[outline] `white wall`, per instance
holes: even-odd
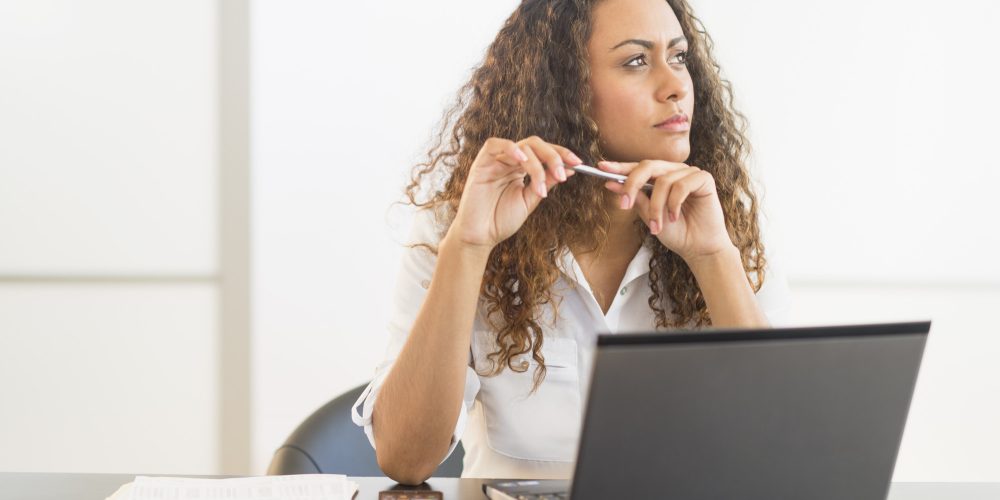
[[[215,339],[216,291],[210,283],[83,283],[43,282],[0,286],[0,379],[4,380],[0,388],[0,471],[160,473],[214,473],[218,468],[216,428]]]
[[[215,3],[200,0],[145,2],[124,0],[0,1],[0,408],[0,471],[213,473],[218,469],[217,416],[217,233]]]
[[[995,206],[988,202],[1000,181],[1000,161],[990,148],[1000,127],[990,117],[1000,111],[1000,71],[990,50],[1000,44],[1000,35],[993,27],[1000,18],[1000,9],[993,3],[971,0],[952,1],[947,8],[929,0],[810,2],[768,0],[755,2],[700,1],[695,5],[717,43],[724,70],[733,79],[741,107],[749,115],[757,159],[771,200],[771,218],[782,228],[791,272],[800,280],[929,283],[967,283],[1000,285],[1000,260],[993,257],[1000,240]]]
[[[751,121],[756,166],[764,183],[775,247],[781,248],[796,297],[795,321],[801,324],[934,318],[935,322],[894,478],[901,481],[1000,480],[998,391],[1000,346],[996,323],[987,314],[1000,296],[1000,267],[991,252],[1000,242],[989,199],[1000,177],[989,140],[996,131],[998,70],[987,47],[1000,45],[991,27],[1000,20],[993,4],[962,0],[945,9],[928,1],[754,2],[696,0],[695,6],[715,39],[722,65],[735,84],[739,104]],[[302,418],[335,395],[367,380],[384,349],[386,300],[395,275],[406,211],[386,211],[399,194],[404,173],[421,157],[441,111],[517,2],[438,2],[433,9],[410,2],[344,4],[301,0],[293,2],[254,2],[252,30],[254,229],[253,468],[263,472],[272,452]]]
[[[0,2],[0,157],[0,230],[5,244],[0,245],[0,272],[5,274],[106,273],[205,275],[215,272],[215,218],[215,194],[214,145],[215,125],[214,5],[200,1],[142,3],[108,0],[86,2],[47,0],[36,2]]]

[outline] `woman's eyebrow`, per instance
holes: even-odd
[[[610,49],[612,51],[624,45],[629,44],[635,44],[650,49],[654,46],[654,42],[646,40],[636,39],[628,39],[621,42],[615,46]],[[681,42],[686,41],[685,36],[681,36],[673,39],[668,43],[667,48],[668,49]]]

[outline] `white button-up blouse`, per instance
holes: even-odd
[[[656,330],[655,315],[647,303],[651,293],[648,283],[650,250],[643,246],[631,261],[607,314],[603,313],[571,252],[565,250],[559,263],[561,274],[553,291],[554,298],[559,302],[559,325],[553,324],[551,309],[545,306],[540,312],[544,339],[542,351],[548,371],[536,392],[529,396],[536,363],[528,352],[513,363],[528,367],[525,372],[517,372],[506,368],[497,376],[479,375],[476,370],[489,374],[492,366],[486,355],[496,350],[495,337],[483,320],[481,302],[473,327],[463,403],[449,449],[449,456],[461,439],[465,452],[462,477],[564,479],[572,475],[582,417],[582,404],[587,392],[597,333],[648,332]],[[382,384],[402,348],[426,295],[437,257],[422,246],[405,250],[395,291],[393,309],[388,323],[389,341],[384,361],[377,366],[373,379],[352,408],[352,420],[364,430],[374,448],[372,412]],[[769,267],[762,287],[755,297],[773,327],[785,324],[790,296],[784,276],[773,269],[773,256],[769,256]],[[446,229],[429,209],[417,210],[409,241],[438,244]]]

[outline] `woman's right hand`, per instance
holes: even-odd
[[[486,140],[470,168],[456,216],[447,235],[465,244],[489,251],[516,232],[546,196],[548,190],[574,174],[566,165],[575,166],[583,162],[567,148],[546,142],[536,135],[516,142],[510,140],[492,137]],[[525,176],[531,176],[531,182],[525,186],[524,181]]]

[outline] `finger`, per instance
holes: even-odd
[[[607,180],[604,185],[608,190],[621,195],[626,193],[624,185],[622,182]],[[648,197],[651,194],[652,190],[650,182],[640,186],[640,191],[645,192]],[[629,202],[628,206],[622,205],[623,209],[629,208],[633,205]]]
[[[584,163],[581,159],[569,149],[565,147],[555,144],[548,144],[555,149],[561,157],[565,164],[572,166],[578,165]],[[567,175],[572,175],[572,170],[566,171]]]
[[[619,208],[623,210],[630,209],[633,205],[632,200],[626,195],[622,184],[616,181],[609,180],[605,182],[604,187],[614,193],[619,195],[620,203]]]
[[[639,163],[627,162],[617,162],[604,160],[597,163],[597,168],[609,172],[624,175],[628,175]]]
[[[493,183],[494,182],[501,182],[505,184],[509,182],[513,179],[523,179],[527,174],[524,163],[505,151],[497,155],[492,157],[492,161],[480,168],[478,172],[477,177],[480,181]]]
[[[531,147],[522,147],[525,153],[528,157],[527,161],[522,163],[529,176],[531,177],[530,181],[534,192],[541,198],[547,197],[546,176],[545,170],[535,153]]]
[[[639,217],[645,222],[650,229],[651,233],[654,234],[658,233],[659,228],[655,228],[653,225],[650,209],[650,198],[644,193],[640,192],[637,196],[634,203],[638,210]]]
[[[510,171],[518,171],[523,173],[525,171],[523,165],[524,161],[518,159],[506,153],[503,153],[493,158],[496,162],[501,164],[505,167],[510,167],[503,169],[502,175],[506,175]],[[527,158],[526,154],[524,158]]]
[[[651,205],[651,210],[650,212],[652,220],[656,222],[656,227],[662,227],[664,224],[664,207],[666,206],[671,189],[676,181],[691,173],[690,168],[675,170],[658,177],[655,180],[655,186],[650,197]]]
[[[606,180],[604,186],[605,188],[617,194],[625,194],[625,190],[624,185],[620,182],[613,180]]]
[[[560,145],[549,143],[536,136],[532,136],[525,140],[528,146],[534,149],[535,153],[539,158],[555,176],[559,181],[564,181],[570,176],[576,173],[572,170],[565,167],[568,165],[575,166],[583,163],[581,159],[570,150]]]
[[[667,213],[670,221],[674,222],[680,217],[681,207],[691,194],[701,189],[714,181],[710,173],[701,170],[696,167],[691,167],[686,176],[674,182],[667,199],[666,206]]]
[[[624,191],[631,201],[633,205],[641,188],[646,184],[649,179],[656,175],[660,175],[661,165],[657,162],[644,160],[631,170],[623,185]]]
[[[510,158],[517,160],[518,162],[527,161],[527,157],[515,142],[507,139],[491,137],[484,142],[483,151],[492,156],[495,157],[505,154]]]
[[[542,140],[536,136],[532,136],[524,141],[526,149],[530,149],[541,162],[545,165],[550,175],[560,182],[567,179],[564,159],[558,150],[550,144]]]
[[[634,172],[647,169],[651,172],[650,177],[654,180],[650,183],[655,185],[655,179],[683,169],[689,168],[687,164],[655,160],[644,160],[632,171]],[[651,196],[652,190],[646,187],[646,182],[641,183],[631,180],[632,174],[631,173],[625,183],[627,188],[630,189],[630,196],[635,196],[634,193],[641,189],[648,189],[646,192],[647,196]],[[662,218],[657,220],[662,223]]]
[[[492,148],[485,143],[482,152],[487,155],[491,155],[491,151],[495,152],[500,151],[491,157],[493,164],[500,168],[492,169],[487,169],[489,180],[493,181],[505,178],[510,175],[514,175],[518,174],[522,177],[527,174],[523,164],[528,158],[523,149],[511,141],[500,139],[494,139],[497,143],[494,143]],[[503,141],[506,143],[497,148],[499,141]]]

